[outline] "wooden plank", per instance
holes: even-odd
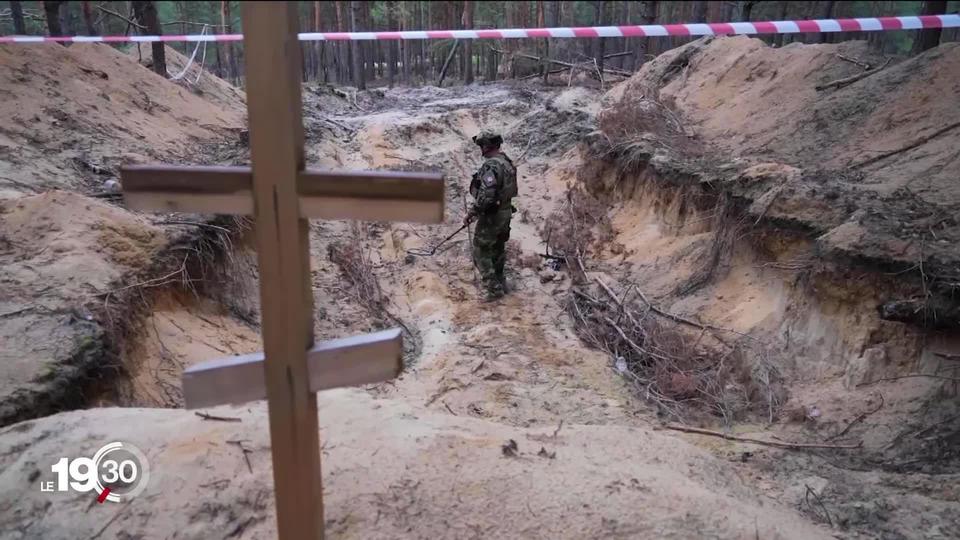
[[[399,328],[379,332],[326,341],[315,345],[307,354],[310,391],[317,392],[328,389],[381,382],[396,377],[402,370],[402,335]],[[183,395],[188,409],[202,408],[226,404],[238,404],[267,398],[264,367],[264,356],[262,352],[246,355],[226,357],[203,362],[187,368],[183,375]]]
[[[444,183],[442,174],[424,172],[345,171],[309,169],[300,174],[298,189],[301,195],[300,212],[303,217],[325,219],[345,219],[365,221],[385,221],[435,223],[442,223],[444,212]]]
[[[426,223],[440,223],[443,219],[443,203],[405,200],[341,198],[326,197],[300,197],[300,214],[310,218],[335,220],[382,221]]]
[[[301,217],[308,218],[439,223],[444,219],[444,183],[442,174],[425,172],[344,171],[308,169],[298,174],[299,209]],[[129,208],[144,211],[249,215],[253,213],[252,176],[250,167],[196,167],[134,166],[121,169],[125,201]]]
[[[401,330],[397,328],[374,333],[327,341],[318,345],[311,350],[308,356],[311,390],[316,392],[326,389],[375,383],[393,379],[401,373],[403,368],[402,353],[402,337]]]
[[[186,213],[240,215],[252,215],[254,211],[254,203],[251,191],[244,194],[196,194],[161,192],[124,192],[124,202],[128,209],[145,212],[164,213]]]
[[[129,165],[121,167],[120,174],[125,204],[130,209],[142,211],[169,213],[173,212],[248,215],[253,214],[252,177],[250,167],[245,167]]]
[[[180,166],[158,165],[125,165],[120,168],[121,185],[125,193],[138,192],[166,192],[200,194],[231,194],[239,192],[249,193],[252,188],[252,175],[250,167],[240,166]]]
[[[345,197],[363,199],[386,199],[442,202],[444,198],[444,188],[443,175],[439,173],[423,172],[356,171],[328,170],[309,168],[299,176],[298,191],[301,195],[313,197]]]
[[[278,535],[283,540],[324,538],[319,435],[315,394],[310,390],[306,354],[312,343],[312,290],[310,282],[307,222],[299,218],[297,176],[303,166],[300,45],[297,40],[297,8],[294,2],[258,2],[241,2],[245,53],[257,246],[261,286],[262,329],[265,353],[265,378],[269,410]]]

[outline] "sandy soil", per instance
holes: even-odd
[[[156,286],[187,261],[183,252],[167,257],[169,249],[183,249],[198,231],[194,227],[170,226],[168,216],[136,216],[115,204],[119,165],[149,162],[228,162],[245,114],[240,94],[235,90],[221,92],[215,104],[179,86],[171,84],[107,45],[90,44],[69,46],[0,47],[0,115],[9,120],[0,130],[0,263],[5,269],[0,297],[0,341],[11,344],[0,351],[0,423],[75,406],[88,399],[86,385],[101,372],[115,370],[129,303],[145,301],[136,282]],[[203,80],[202,87],[222,88],[226,83]]]
[[[733,244],[726,270],[693,294],[677,298],[671,292],[693,272],[716,233],[709,211],[689,203],[689,189],[635,178],[623,184],[580,144],[597,126],[600,96],[583,88],[535,90],[523,86],[486,85],[463,89],[373,90],[345,100],[319,87],[305,90],[308,160],[320,166],[442,170],[448,178],[447,224],[432,227],[380,224],[313,223],[311,236],[316,336],[324,339],[403,323],[408,329],[408,368],[395,382],[323,393],[319,399],[326,499],[325,520],[330,536],[347,538],[486,537],[949,538],[960,526],[956,462],[949,452],[949,408],[956,405],[955,387],[916,378],[857,389],[856,384],[914,368],[914,360],[936,361],[959,345],[951,335],[919,338],[901,324],[877,320],[868,292],[876,284],[868,278],[825,273],[810,281],[785,264],[809,253],[811,241],[789,235]],[[0,431],[0,538],[142,537],[147,538],[271,538],[275,536],[266,409],[261,403],[208,410],[241,422],[205,421],[188,411],[114,407],[64,413],[9,426]],[[826,440],[851,425],[843,440],[863,440],[863,450],[798,453],[661,430],[657,411],[618,377],[610,357],[581,343],[563,306],[571,278],[544,266],[542,226],[566,198],[567,188],[591,179],[620,189],[606,210],[614,241],[592,248],[588,271],[617,282],[635,281],[670,310],[773,341],[780,368],[791,377],[791,403],[805,412],[798,420],[785,413],[772,426],[754,416],[731,429],[738,433],[785,440]],[[258,347],[256,273],[249,248],[237,248],[218,301],[164,291],[126,360],[130,378],[119,403],[144,406],[176,406],[178,370],[211,356],[248,352]],[[432,245],[447,235],[462,216],[466,183],[480,159],[468,138],[482,126],[502,130],[508,152],[520,165],[520,194],[510,246],[510,296],[498,304],[480,304],[465,236],[434,257],[408,257],[407,249]],[[110,438],[132,442],[147,451],[153,471],[149,493],[127,506],[94,505],[90,496],[66,495],[54,500],[34,487],[65,447],[88,455]],[[387,301],[380,306],[358,296],[329,253],[344,244],[362,246]],[[136,269],[137,261],[163,247],[163,233],[158,240],[115,253],[97,243],[88,248]],[[728,42],[732,54],[756,49],[755,40],[716,40],[709,54]],[[670,143],[689,138],[690,155],[703,156],[713,150],[691,136],[670,134]],[[607,95],[606,104],[636,93],[629,82]],[[676,109],[691,116],[696,95],[676,97]],[[120,215],[102,221],[142,220],[114,206],[102,205]],[[774,164],[775,175],[793,175],[784,162]],[[520,450],[515,457],[502,449],[512,439]],[[797,64],[810,61],[808,49],[800,49]]]

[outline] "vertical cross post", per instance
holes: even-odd
[[[313,344],[312,316],[313,302],[310,274],[308,222],[300,217],[297,184],[298,176],[304,165],[301,89],[301,67],[296,7],[293,2],[243,2],[242,9],[257,251],[261,281],[261,302],[266,391],[268,401],[277,515],[278,536],[285,539],[322,539],[324,522],[316,394],[309,387],[307,351]]]
[[[268,398],[278,531],[280,539],[322,539],[324,522],[318,425],[315,392],[330,388],[380,382],[397,376],[402,371],[402,337],[399,329],[313,344],[312,302],[308,218],[442,223],[445,199],[443,177],[438,173],[309,170],[304,167],[300,51],[295,2],[245,2],[242,6],[252,167],[219,167],[123,166],[121,172],[125,203],[131,209],[163,213],[184,212],[254,215],[260,276],[262,330],[265,353],[217,359],[192,366],[183,373],[184,403],[189,409]]]

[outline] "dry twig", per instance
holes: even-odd
[[[781,441],[772,441],[736,436],[717,431],[687,426],[673,424],[669,424],[662,427],[665,429],[711,436],[739,442],[769,446],[787,449],[801,450],[808,449],[857,449],[862,447],[862,442],[854,445],[815,443],[796,443]]]
[[[195,415],[205,420],[217,421],[228,422],[240,422],[243,420],[241,418],[233,417],[228,417],[218,416],[212,415],[197,411],[199,412],[195,412]]]
[[[849,62],[861,67],[866,70],[871,69],[871,64],[858,59],[852,57],[848,57],[839,53],[834,54],[841,60]]]
[[[911,374],[907,375],[882,378],[864,383],[858,384],[857,387],[870,386],[881,382],[912,378],[928,378],[959,382],[960,382],[960,377],[951,377],[932,374]]]
[[[856,82],[876,73],[883,70],[893,59],[888,59],[882,66],[869,70],[863,72],[853,76],[840,79],[816,86],[815,89],[818,91],[834,88],[838,89]]]
[[[853,420],[841,431],[835,435],[827,438],[827,440],[834,440],[845,435],[853,426],[861,422],[869,416],[879,411],[884,405],[884,400],[883,395],[878,393],[880,402],[875,409],[860,414]]]
[[[820,507],[823,511],[829,525],[832,527],[833,523],[829,513],[826,508],[819,494],[816,493],[809,485],[805,484],[806,492],[805,497],[806,503],[812,507],[809,500],[810,493],[812,493],[816,501]]]
[[[960,126],[960,122],[956,122],[923,137],[912,143],[901,148],[883,153],[877,156],[868,159],[862,162],[853,165],[853,168],[861,168],[894,155],[902,153],[913,149],[926,143],[942,134],[952,130]]]
[[[146,31],[147,27],[142,25],[127,17],[117,12],[103,7],[104,6],[95,6],[99,11],[117,18],[141,30]]]

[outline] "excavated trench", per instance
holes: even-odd
[[[857,451],[757,452],[738,453],[732,458],[755,463],[751,470],[768,496],[793,504],[795,483],[807,482],[831,501],[834,516],[846,529],[903,534],[908,513],[934,512],[942,520],[958,519],[956,508],[941,503],[953,495],[931,488],[932,477],[960,473],[957,434],[949,432],[949,420],[960,408],[956,388],[935,379],[878,380],[918,372],[943,372],[960,338],[881,320],[876,313],[877,291],[899,287],[898,278],[819,256],[808,233],[759,220],[729,196],[664,172],[677,163],[656,167],[599,154],[583,139],[595,127],[596,95],[584,89],[538,93],[491,85],[471,94],[433,90],[385,92],[376,111],[340,110],[326,117],[308,106],[308,160],[321,166],[441,170],[448,176],[447,223],[456,223],[464,210],[465,183],[478,160],[468,138],[483,125],[504,132],[507,152],[519,163],[521,191],[509,249],[511,295],[497,305],[479,304],[466,234],[433,257],[411,256],[406,250],[432,245],[447,235],[452,225],[312,223],[311,246],[317,339],[324,339],[400,325],[405,328],[407,370],[398,380],[366,388],[371,394],[414,402],[439,412],[490,419],[512,426],[555,426],[562,423],[634,425],[683,420],[798,441],[862,442]],[[241,234],[220,260],[217,283],[198,294],[176,288],[156,292],[151,311],[124,353],[125,375],[97,401],[105,405],[180,407],[179,376],[185,366],[214,357],[260,350],[255,259],[248,237]],[[639,389],[613,355],[590,342],[568,304],[575,293],[595,286],[598,277],[627,302],[628,285],[635,285],[658,310],[703,325],[699,328],[647,311],[667,335],[698,350],[720,350],[718,342],[732,343],[751,354],[717,356],[728,365],[718,401],[730,406],[723,414],[690,398],[680,418]],[[579,214],[568,213],[579,189],[596,205],[578,225],[590,234],[578,256],[562,252],[564,228],[577,224]],[[913,496],[891,522],[881,524],[886,505],[862,506],[865,497],[888,501]],[[661,389],[686,384],[687,372],[680,368]],[[816,508],[799,505],[812,522],[825,521]],[[704,446],[725,457],[732,450],[706,442]],[[830,475],[817,470],[829,463]]]

